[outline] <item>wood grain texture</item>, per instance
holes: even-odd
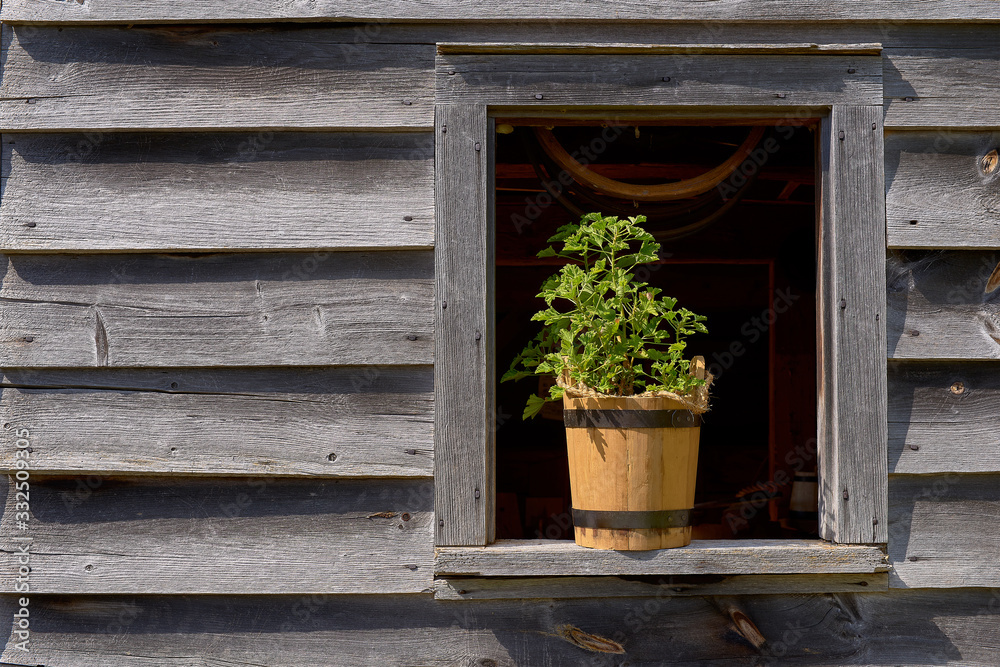
[[[831,115],[823,120],[820,157],[822,171],[820,329],[822,359],[819,400],[820,534],[823,538],[843,543],[884,543],[886,539],[886,477],[887,473],[885,344],[885,262],[882,107],[834,106]]]
[[[221,250],[314,249],[431,247],[433,243],[433,138],[425,133],[264,133],[146,133],[4,134],[0,151],[4,189],[0,209],[0,249],[26,251]]]
[[[18,570],[15,553],[18,535],[30,536],[30,593],[210,594],[413,593],[431,589],[432,483],[411,481],[284,480],[272,478],[195,480],[180,478],[129,480],[95,477],[60,480],[30,477],[30,530],[24,533],[15,530],[15,486],[4,480],[7,505],[2,521],[0,587],[12,592]]]
[[[892,359],[986,360],[1000,358],[1000,291],[988,292],[984,291],[990,276],[1000,260],[1000,253],[964,251],[909,251],[891,253],[888,262],[888,356]]]
[[[886,135],[886,198],[888,247],[917,248],[1000,248],[1000,165],[983,161],[986,155],[1000,146],[1000,133],[977,133],[944,129],[934,132],[894,132]]]
[[[952,472],[967,473],[1000,472],[1000,364],[996,362],[889,362],[889,469],[891,473],[923,474]]]
[[[888,573],[872,574],[766,575],[709,575],[642,577],[541,577],[519,578],[457,577],[442,577],[434,579],[435,600],[553,599],[696,596],[871,592],[888,590]]]
[[[433,47],[425,44],[382,46],[358,39],[352,30],[296,30],[287,32],[179,27],[109,28],[86,29],[30,26],[14,28],[5,25],[2,30],[5,60],[0,95],[0,128],[4,130],[104,130],[237,128],[241,129],[430,128],[433,116]]]
[[[448,103],[466,103],[474,100],[499,105],[535,106],[604,104],[613,106],[666,105],[701,106],[709,105],[787,107],[794,109],[804,105],[857,104],[882,104],[882,59],[872,55],[747,55],[516,55],[498,54],[474,55],[438,54],[436,66],[438,101]]]
[[[493,266],[492,219],[490,212],[493,133],[484,105],[438,105],[436,113],[436,128],[435,329],[435,507],[437,522],[436,545],[484,545],[490,543],[495,525],[490,508],[494,498],[492,454],[495,430],[492,285]]]
[[[429,477],[433,474],[433,375],[431,367],[358,366],[331,368],[307,368],[122,370],[116,369],[37,371],[6,370],[0,379],[0,420],[14,430],[28,429],[33,442],[30,463],[32,473],[172,475],[303,475],[329,477]],[[15,439],[6,437],[0,455],[0,468],[14,474]]]
[[[432,362],[432,316],[433,256],[428,250],[411,252],[166,255],[6,255],[0,293],[0,352],[5,367],[141,367],[383,364],[424,365]]]
[[[1000,475],[894,475],[890,477],[890,523],[889,558],[893,567],[890,577],[890,587],[911,588],[1000,587],[1000,571],[996,566],[996,554],[1000,552],[1000,534],[993,528],[1000,519]]]
[[[885,60],[884,83],[886,127],[899,128],[961,127],[986,129],[1000,126],[1000,96],[997,91],[1000,84],[1000,55],[995,49],[995,39],[990,42],[967,41],[963,40],[942,46],[926,44],[911,47],[886,49],[883,53]]]
[[[695,540],[687,547],[637,553],[608,550],[587,549],[567,540],[501,540],[486,547],[437,547],[435,562],[435,575],[499,577],[522,576],[563,576],[686,575],[709,574],[731,575],[748,574],[859,574],[883,572],[887,570],[885,555],[879,547],[859,545],[836,545],[816,540]]]
[[[366,0],[348,2],[344,0],[295,0],[278,5],[262,0],[250,0],[235,6],[216,0],[185,0],[181,2],[125,0],[92,0],[78,6],[56,0],[6,0],[0,17],[3,21],[106,22],[173,22],[319,20],[477,20],[510,21],[516,19],[571,20],[575,19],[668,21],[835,21],[858,22],[877,21],[898,22],[1000,20],[1000,13],[995,4],[984,0],[933,0],[916,5],[855,0],[819,7],[805,0],[748,4],[733,0],[695,5],[677,0],[617,0],[596,5],[585,0],[566,0],[544,5],[521,1],[486,4],[472,0],[434,0],[427,2],[404,0],[390,4]]]
[[[1000,647],[1000,595],[995,590],[901,590],[885,594],[777,595],[714,598],[623,598],[594,600],[437,602],[427,595],[394,596],[314,595],[274,596],[31,596],[31,663],[85,667],[127,667],[264,664],[276,667],[443,666],[535,665],[541,655],[551,667],[627,663],[634,666],[741,664],[776,664],[806,667],[902,665],[924,667],[952,664],[967,667],[993,667]],[[593,652],[596,637],[620,643],[626,654]],[[6,639],[2,660],[24,661],[12,636]],[[17,595],[0,598],[0,613],[9,618],[16,612]],[[747,640],[751,626],[766,642],[758,647]],[[735,625],[731,609],[742,615],[740,626]]]

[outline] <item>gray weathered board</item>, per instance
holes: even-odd
[[[390,364],[421,365],[431,363],[433,348],[433,257],[430,251],[332,252],[267,254],[137,255],[7,255],[0,293],[0,353],[5,367],[127,367],[326,365],[331,364]]]
[[[3,134],[0,166],[4,187],[0,210],[0,249],[22,251],[71,251],[378,248],[429,247],[433,245],[433,137],[428,133],[303,133],[242,131],[223,133],[142,133]]]
[[[821,360],[818,402],[820,430],[818,442],[821,484],[819,493],[820,537],[840,543],[884,543],[886,539],[886,454],[885,301],[884,169],[881,106],[836,106],[821,123],[819,166],[822,178],[822,211],[820,264],[819,345]]]
[[[0,588],[13,592],[18,569],[16,550],[26,537],[30,543],[30,593],[196,594],[413,593],[432,590],[432,483],[425,480],[295,480],[268,478],[199,480],[176,478],[134,480],[93,476],[59,479],[32,476],[30,483],[30,517],[24,530],[15,523],[15,482],[3,480],[7,502],[0,526]]]
[[[1000,248],[1000,163],[983,158],[1000,147],[1000,132],[980,133],[943,129],[935,132],[893,132],[886,135],[886,198],[888,247],[915,248]]]
[[[1000,290],[986,291],[989,278],[1000,260],[1000,252],[968,251],[902,251],[891,253],[888,262],[888,356],[892,359],[988,360],[1000,358]]]
[[[777,107],[826,106],[832,104],[882,105],[882,61],[878,55],[753,55],[696,55],[600,54],[575,55],[521,54],[463,54],[450,52],[437,55],[437,98],[440,104],[478,101],[511,106],[591,105],[598,104],[624,107],[647,105],[680,105],[684,106],[733,105],[736,99],[741,106]]]
[[[435,579],[435,598],[441,600],[542,599],[742,595],[866,592],[888,590],[888,573],[869,574],[714,575],[623,576],[585,576],[569,577],[565,576],[510,578],[474,577],[439,577]]]
[[[889,367],[889,472],[917,474],[955,472],[973,473],[1000,472],[1000,361],[984,362],[890,362]]]
[[[887,127],[951,127],[994,128],[1000,125],[1000,109],[997,90],[1000,83],[1000,53],[995,49],[995,38],[993,44],[966,43],[960,39],[949,49],[920,47],[893,49],[885,51],[884,86],[886,114],[885,123]]]
[[[889,586],[909,588],[1000,587],[1000,570],[997,566],[997,555],[1000,551],[1000,535],[994,527],[1000,522],[1000,475],[962,475],[953,473],[940,475],[894,475],[890,477],[890,525],[888,552],[892,567]]]
[[[635,552],[587,549],[567,540],[500,540],[486,547],[437,547],[434,572],[438,575],[502,577],[524,576],[665,575],[726,574],[861,574],[883,572],[888,568],[885,556],[880,547],[863,545],[836,545],[818,540],[695,540],[686,548]]]
[[[290,32],[200,29],[196,27],[106,28],[95,29],[3,26],[4,74],[0,90],[0,130],[97,130],[230,128],[241,129],[431,128],[433,120],[433,46],[426,44],[382,46],[359,41],[353,30],[328,29]]]
[[[0,383],[0,421],[8,425],[0,455],[0,468],[15,472],[15,431],[28,429],[31,443],[30,468],[33,474],[286,475],[341,477],[430,477],[433,472],[433,376],[432,367],[350,366],[333,368],[174,369],[5,370]]]
[[[492,459],[495,435],[495,382],[493,330],[493,227],[490,214],[493,138],[485,105],[458,104],[438,106],[436,111],[435,258],[435,415],[436,545],[484,545],[493,540],[494,470]]]
[[[917,5],[896,2],[855,0],[820,5],[804,0],[747,4],[736,0],[693,4],[679,0],[616,0],[594,4],[585,0],[563,0],[542,4],[522,0],[488,3],[471,0],[405,0],[389,3],[372,0],[293,0],[279,4],[263,0],[250,0],[236,5],[218,0],[88,0],[85,4],[46,0],[7,0],[0,15],[3,21],[174,22],[301,20],[309,19],[341,21],[436,20],[488,20],[492,21],[592,19],[610,21],[636,20],[669,22],[676,21],[804,21],[879,22],[1000,20],[1000,9],[987,0],[935,0]]]
[[[435,602],[429,595],[387,596],[294,595],[290,596],[31,596],[31,651],[28,655],[15,649],[16,636],[9,637],[0,660],[60,667],[185,667],[192,665],[266,665],[277,667],[435,666],[546,665],[557,667],[624,664],[637,667],[728,665],[777,665],[797,667],[890,666],[929,666],[995,667],[1000,644],[1000,592],[964,588],[951,591],[894,591],[890,593],[728,597],[617,598],[554,601],[514,600]],[[17,611],[15,595],[4,598],[0,612],[7,619]]]

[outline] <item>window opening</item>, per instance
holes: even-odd
[[[538,328],[529,317],[544,305],[535,295],[544,278],[558,270],[560,260],[534,257],[558,227],[590,211],[619,216],[642,215],[662,247],[660,262],[646,267],[642,278],[708,319],[709,335],[690,338],[688,352],[704,356],[716,378],[711,411],[705,415],[701,435],[693,539],[815,537],[816,465],[816,125],[665,124],[580,122],[555,126],[530,119],[497,119],[495,177],[496,271],[495,290],[497,379]],[[497,538],[573,539],[565,434],[559,404],[550,404],[539,418],[525,422],[520,415],[528,395],[539,388],[537,378],[497,385],[496,484]],[[692,182],[710,187],[651,188],[646,186]],[[586,166],[596,179],[578,173],[568,156]]]

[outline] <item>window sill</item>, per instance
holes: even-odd
[[[437,547],[435,559],[435,575],[469,577],[622,576],[695,575],[878,574],[888,572],[889,566],[884,548],[878,545],[841,545],[818,540],[710,540],[694,541],[687,547],[663,550],[635,552],[596,550],[578,546],[573,541],[539,540],[502,540],[485,547]]]

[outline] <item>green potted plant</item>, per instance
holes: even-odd
[[[533,375],[553,375],[558,380],[547,395],[530,396],[523,417],[534,417],[547,401],[562,401],[566,426],[575,535],[578,545],[604,549],[643,550],[685,546],[691,542],[690,510],[693,505],[701,414],[707,411],[710,376],[705,373],[703,358],[685,359],[686,337],[706,332],[705,318],[677,305],[676,301],[635,277],[635,266],[657,261],[660,246],[642,226],[644,216],[623,219],[590,212],[577,223],[562,226],[549,242],[562,244],[559,250],[548,246],[538,257],[562,257],[568,263],[543,283],[540,294],[547,306],[531,318],[544,324],[542,330],[518,356],[501,380],[510,381]]]

